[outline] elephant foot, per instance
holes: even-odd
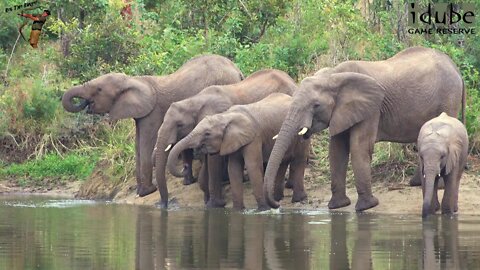
[[[234,210],[239,211],[243,211],[245,208],[246,207],[242,204],[235,204],[234,202],[233,208]]]
[[[307,199],[307,194],[303,191],[301,192],[294,192],[292,198],[291,202],[293,203],[306,201]]]
[[[157,202],[156,201],[155,206],[160,208],[163,209],[167,209],[168,207],[168,201],[161,200]]]
[[[331,209],[335,209],[344,207],[350,205],[351,203],[350,199],[345,195],[339,196],[333,196],[332,194],[332,197],[329,202],[328,204],[328,208]]]
[[[139,196],[140,197],[144,197],[156,191],[157,189],[157,187],[155,185],[151,184],[149,185],[139,185],[137,188],[137,193]]]
[[[183,185],[189,185],[193,184],[197,182],[195,178],[194,177],[190,175],[191,176],[184,176],[183,183]]]
[[[422,184],[422,179],[416,174],[410,179],[409,184],[411,186],[421,186]]]
[[[269,207],[266,203],[265,205],[260,205],[257,207],[257,211],[259,212],[266,211],[271,209],[270,206]]]
[[[355,209],[358,212],[360,212],[374,207],[378,205],[379,203],[378,199],[374,196],[372,195],[366,198],[360,197],[359,198],[356,204]]]
[[[285,184],[285,188],[289,189],[293,189],[293,185],[292,181],[288,180],[287,180]]]
[[[226,204],[225,200],[221,199],[217,199],[211,198],[211,200],[210,198],[206,204],[206,207],[209,208],[224,208]]]
[[[193,175],[191,166],[187,165],[184,165],[183,174],[183,185],[190,185],[196,182],[198,180],[194,178]]]
[[[208,202],[210,197],[208,193],[204,193],[204,204],[206,205]]]

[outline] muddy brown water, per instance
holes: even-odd
[[[153,207],[137,206],[40,196],[2,195],[0,199],[0,269],[296,269],[480,269],[480,216],[465,216],[449,217],[438,215],[424,221],[417,215],[391,215],[342,213],[319,209],[314,211],[296,210],[275,211],[259,214],[252,211],[238,212],[228,210],[180,209],[161,210]]]

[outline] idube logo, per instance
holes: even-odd
[[[436,3],[433,5],[429,3],[426,7],[418,5],[417,3],[408,3],[408,24],[409,28],[407,33],[414,34],[476,34],[476,30],[473,26],[476,18],[475,9],[474,11],[475,5],[471,3],[462,3],[458,4],[446,3]]]

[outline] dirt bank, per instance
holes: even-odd
[[[377,174],[374,178],[373,189],[374,194],[378,197],[380,204],[376,207],[368,211],[371,212],[402,214],[421,214],[422,195],[421,187],[412,187],[408,186],[409,176],[402,177],[402,180],[396,179],[378,179],[383,176]],[[461,182],[459,197],[459,210],[461,214],[469,214],[476,215],[480,214],[480,160],[472,157],[469,161],[470,167],[463,175]],[[304,204],[297,203],[292,205],[291,201],[291,190],[286,190],[286,196],[280,205],[284,208],[293,208],[316,209],[320,208],[327,209],[327,204],[331,194],[329,183],[323,183],[319,184],[315,179],[314,173],[308,168],[305,183],[308,196],[308,202]],[[182,185],[180,178],[175,178],[170,176],[168,183],[170,198],[173,202],[171,205],[182,207],[203,207],[203,194],[200,190],[197,184],[186,186]],[[155,193],[143,198],[136,198],[133,187],[134,183],[130,183],[121,189],[115,197],[114,200],[120,203],[154,205],[159,199],[159,194]],[[354,212],[354,205],[357,199],[357,195],[351,177],[348,180],[348,189],[347,193],[352,201],[352,205],[339,209],[343,211],[349,211]],[[252,194],[251,184],[248,181],[245,185],[244,194],[245,204],[247,208],[256,208],[256,203]],[[230,186],[226,185],[225,188],[228,209],[232,207],[230,192]],[[443,194],[443,189],[439,195],[440,199]]]
[[[83,198],[91,198],[112,200],[119,203],[146,205],[154,205],[159,199],[158,192],[143,198],[135,197],[135,179],[116,185],[112,184],[114,182],[101,172],[104,170],[100,166],[88,181],[70,183],[66,185],[49,190],[35,189],[25,189],[12,186],[7,183],[0,184],[0,192],[30,192],[72,196],[76,195]],[[421,188],[408,186],[409,176],[392,175],[398,179],[386,179],[378,172],[383,168],[374,168],[373,192],[380,202],[379,206],[367,211],[380,213],[403,214],[420,214],[422,199]],[[459,213],[463,215],[480,215],[480,158],[469,158],[469,168],[464,174],[461,181],[459,200]],[[329,182],[319,183],[314,172],[308,167],[306,174],[305,186],[309,197],[307,203],[291,203],[291,190],[286,190],[284,199],[281,203],[281,207],[286,208],[319,209],[327,209],[327,204],[331,194]],[[203,207],[203,194],[196,183],[187,187],[182,184],[181,179],[169,176],[168,183],[170,198],[172,207]],[[353,212],[357,197],[351,176],[347,178],[347,193],[353,204],[338,210]],[[246,208],[256,208],[256,203],[252,194],[251,184],[245,183],[244,196]],[[226,184],[225,189],[228,209],[232,207],[230,192],[230,186]],[[441,198],[443,191],[440,191],[439,197]]]

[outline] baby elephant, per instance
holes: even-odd
[[[449,116],[444,112],[437,117],[430,120],[423,125],[420,131],[418,139],[418,151],[420,159],[420,167],[423,173],[422,183],[423,199],[422,217],[435,213],[440,207],[437,195],[438,185],[438,181],[442,177],[445,184],[445,188],[441,206],[442,214],[450,214],[458,211],[458,198],[459,182],[467,159],[468,149],[468,139],[467,132],[463,124],[455,118]]]
[[[264,165],[268,160],[274,144],[274,136],[278,133],[290,106],[293,98],[285,94],[275,93],[258,102],[245,105],[237,105],[222,113],[206,117],[196,126],[192,132],[174,146],[169,156],[167,165],[170,171],[177,171],[176,162],[180,153],[184,150],[190,148],[199,149],[205,153],[228,156],[228,170],[232,192],[233,208],[238,209],[244,209],[243,194],[243,170],[245,166],[253,187],[253,191],[259,210],[265,210],[270,208],[266,202],[263,190]],[[309,149],[309,140],[295,139],[284,158],[277,176],[275,197],[280,200],[283,195],[283,185],[286,169],[290,164],[289,182],[293,184],[293,194],[292,201],[297,202],[306,199],[303,181],[305,167]]]

